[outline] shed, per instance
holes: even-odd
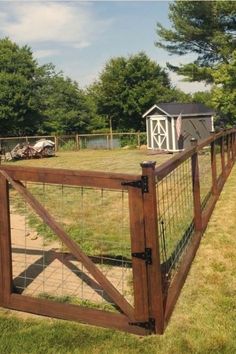
[[[142,116],[146,119],[147,139],[147,145],[149,149],[156,149],[171,152],[175,152],[183,150],[189,146],[191,138],[195,138],[199,140],[209,137],[210,132],[214,130],[213,116],[215,112],[201,103],[158,103],[153,106],[146,112]]]

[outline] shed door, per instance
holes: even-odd
[[[162,117],[158,118],[151,118],[151,147],[154,149],[160,149],[167,150],[167,144],[168,146],[167,140],[168,142],[167,122],[166,118]]]

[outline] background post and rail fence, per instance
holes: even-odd
[[[120,148],[125,146],[129,146],[136,147],[140,148],[141,145],[146,144],[146,132],[115,132],[113,133],[105,133],[83,134],[59,135],[29,136],[17,137],[0,137],[0,150],[7,152],[10,152],[18,143],[23,144],[28,144],[33,145],[40,139],[47,139],[52,140],[55,144],[55,151],[77,151],[83,149],[111,149]]]
[[[127,331],[140,335],[155,333],[163,333],[172,313],[217,200],[235,162],[236,150],[236,129],[229,129],[212,135],[203,141],[192,140],[192,146],[159,166],[155,166],[155,162],[145,162],[141,164],[143,174],[137,175],[14,166],[2,165],[0,169],[0,252],[1,260],[0,283],[0,303],[3,307],[13,309]],[[36,227],[40,234],[36,243],[28,236]]]

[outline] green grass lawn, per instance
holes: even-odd
[[[236,213],[236,168],[234,168],[225,186],[204,236],[194,262],[168,327],[164,335],[141,338],[126,333],[56,320],[40,319],[24,319],[10,311],[2,310],[0,318],[0,354],[6,354],[14,353],[19,354],[62,353],[130,353],[183,354],[187,353],[198,354],[232,354],[236,353],[236,240],[235,235]]]
[[[23,160],[11,163],[11,165],[44,167],[60,168],[81,170],[102,171],[130,173],[141,173],[140,163],[147,160],[152,160],[156,161],[158,165],[170,158],[172,154],[161,154],[149,155],[148,150],[142,150],[134,149],[130,150],[117,149],[113,150],[81,150],[77,152],[60,152],[56,153],[56,157],[40,159],[38,160],[34,159],[30,160]]]

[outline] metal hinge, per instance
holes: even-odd
[[[148,193],[148,176],[141,176],[141,179],[139,180],[134,181],[122,182],[121,185],[125,186],[129,186],[142,189],[143,194],[144,193]]]
[[[155,332],[155,319],[151,318],[148,321],[144,322],[130,322],[129,325],[139,326],[140,327],[144,328],[153,332]]]
[[[138,258],[144,260],[145,260],[146,264],[152,264],[152,249],[150,248],[145,248],[145,251],[143,252],[136,252],[132,253],[132,257]]]

